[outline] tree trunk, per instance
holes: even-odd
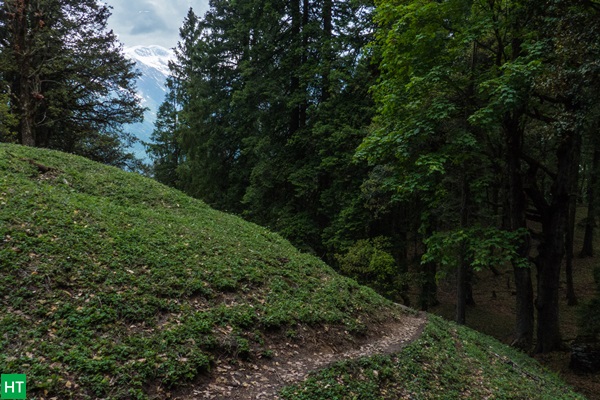
[[[302,110],[301,102],[297,100],[299,96],[300,88],[300,77],[299,73],[302,62],[302,51],[300,51],[302,44],[301,32],[302,20],[300,2],[300,0],[292,0],[290,4],[292,21],[291,32],[292,36],[291,41],[292,49],[289,50],[293,53],[291,69],[290,90],[290,98],[292,98],[292,106],[290,118],[289,133],[291,138],[296,132],[298,132],[301,126]]]
[[[457,297],[456,314],[455,321],[457,324],[464,325],[466,324],[466,304],[467,288],[466,281],[467,267],[465,263],[464,250],[461,250],[462,254],[461,257],[461,261],[457,270]]]
[[[431,307],[439,304],[439,301],[437,297],[437,282],[436,284],[437,266],[435,262],[429,262],[423,265],[422,264],[424,277],[419,300],[421,311],[427,311]],[[428,225],[426,235],[430,237],[436,224],[433,218],[429,217]]]
[[[598,181],[598,169],[600,166],[600,147],[597,140],[595,140],[593,158],[587,190],[588,211],[585,226],[585,233],[582,248],[580,253],[580,257],[594,257],[593,244],[593,239],[596,222],[595,197],[596,186]]]
[[[407,212],[406,208],[402,207],[394,207],[392,211],[391,224],[389,232],[389,235],[391,239],[392,247],[391,253],[396,261],[398,267],[397,274],[400,276],[404,275],[409,272],[408,251],[408,231],[406,230]],[[403,283],[400,288],[400,296],[404,305],[410,308],[411,304],[411,300],[409,294],[409,282],[403,279]]]
[[[322,61],[323,65],[322,74],[321,102],[326,102],[330,97],[330,74],[332,58],[333,58],[331,47],[332,33],[333,29],[332,20],[332,14],[333,0],[324,0],[322,12],[323,20],[323,34]]]
[[[508,184],[505,203],[504,222],[507,230],[514,231],[527,228],[526,219],[526,200],[523,182],[521,175],[520,160],[523,132],[519,125],[518,117],[506,115],[504,123],[507,151],[506,156]],[[524,268],[515,264],[513,268],[516,290],[516,312],[515,335],[512,345],[528,351],[533,343],[534,319],[533,289],[530,268]],[[528,258],[530,248],[529,237],[525,237],[517,249],[518,255],[523,258]]]
[[[571,184],[568,209],[566,232],[565,239],[566,265],[567,301],[569,306],[574,306],[578,304],[578,301],[575,292],[573,278],[574,239],[576,215],[578,187],[581,146],[576,143],[573,158],[571,165],[571,170],[569,174],[571,179],[570,184]]]
[[[421,311],[427,311],[431,307],[439,304],[439,300],[437,298],[437,286],[436,281],[437,267],[435,263],[430,262],[423,265],[423,269],[424,277],[423,283],[421,287],[421,292],[419,300]]]
[[[34,129],[35,123],[35,114],[33,102],[31,96],[27,91],[22,89],[22,93],[19,97],[20,99],[19,103],[21,109],[20,112],[19,128],[20,138],[20,142],[22,145],[34,147],[36,144]]]
[[[14,9],[8,9],[11,20],[6,22],[9,27],[9,32],[13,36],[11,53],[16,64],[12,77],[12,91],[14,103],[11,106],[15,109],[14,113],[18,115],[19,121],[18,127],[19,141],[22,145],[31,146],[36,146],[35,133],[35,123],[36,101],[33,96],[36,89],[34,86],[36,75],[32,68],[31,51],[31,34],[32,30],[29,25],[28,14],[30,11],[30,0],[21,0],[12,5],[6,4],[3,6],[10,7],[14,7]]]
[[[308,61],[308,46],[310,37],[309,36],[310,29],[308,27],[310,20],[310,0],[303,0],[302,15],[302,31],[301,64],[295,67],[300,71],[300,66],[306,65]],[[307,96],[303,94],[303,98],[301,104],[298,106],[300,107],[299,114],[299,128],[305,128],[307,123],[308,115],[308,101]]]
[[[467,255],[467,244],[465,239],[461,245],[461,257],[457,272],[457,295],[456,318],[456,323],[463,325],[466,324],[466,309],[468,293],[468,269],[470,268]],[[461,209],[461,228],[466,229],[469,221],[469,185],[466,172],[463,170],[462,178]]]
[[[469,306],[475,306],[476,304],[473,293],[473,285],[474,271],[471,265],[469,265],[467,270],[466,281],[466,305]]]
[[[537,344],[535,353],[544,353],[559,350],[563,348],[559,322],[559,294],[560,272],[561,265],[565,251],[567,225],[568,221],[571,192],[576,169],[574,165],[578,165],[581,136],[577,130],[570,130],[562,133],[562,140],[556,152],[557,162],[557,172],[551,190],[551,203],[544,206],[542,194],[533,188],[532,195],[537,198],[536,205],[542,216],[542,241],[539,246],[537,264],[538,278],[536,306],[538,311]]]
[[[562,340],[559,327],[559,291],[560,269],[564,253],[564,236],[567,210],[554,212],[544,223],[543,241],[539,247],[539,257],[537,261],[538,274],[536,308],[538,313],[537,340],[536,353],[544,353],[562,349]]]
[[[516,291],[516,310],[515,337],[511,345],[524,350],[530,350],[533,342],[534,322],[534,303],[533,288],[531,276],[531,269],[515,266],[513,268]]]

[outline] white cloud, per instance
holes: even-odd
[[[109,19],[109,28],[114,30],[122,43],[126,46],[145,45],[158,45],[168,48],[173,48],[179,40],[179,29],[190,7],[199,15],[203,15],[208,8],[208,0],[103,0],[113,8],[112,15]]]

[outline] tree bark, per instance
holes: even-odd
[[[292,17],[291,26],[291,32],[292,36],[291,41],[293,48],[289,50],[295,55],[292,58],[292,72],[290,80],[290,97],[293,98],[290,119],[289,132],[291,138],[301,127],[302,110],[301,102],[295,99],[299,96],[300,88],[300,81],[299,70],[302,63],[302,53],[300,50],[303,42],[301,36],[302,18],[301,11],[300,0],[292,0],[290,4]]]
[[[31,6],[29,0],[18,0],[13,4],[5,3],[10,19],[7,23],[12,40],[12,47],[10,50],[15,63],[15,68],[12,73],[12,89],[13,100],[12,107],[15,108],[14,114],[18,115],[18,125],[19,141],[22,145],[31,146],[36,146],[35,133],[35,124],[36,100],[33,96],[36,88],[34,86],[36,75],[33,70],[31,56],[32,52],[30,38],[29,38],[36,29],[29,27],[28,15]]]
[[[423,265],[423,269],[424,279],[421,289],[420,298],[419,297],[420,309],[423,311],[427,311],[431,307],[435,306],[439,304],[439,300],[437,298],[437,286],[436,282],[437,266],[435,263],[430,262]]]
[[[575,227],[579,176],[579,171],[581,155],[581,145],[580,140],[574,142],[573,157],[570,167],[570,188],[567,221],[565,240],[566,266],[567,300],[568,306],[574,306],[578,304],[574,286],[573,277],[574,240]]]
[[[595,192],[598,179],[598,169],[600,166],[600,147],[598,143],[595,143],[592,163],[587,190],[587,195],[588,211],[585,226],[585,233],[582,248],[580,253],[580,257],[594,257],[593,242],[594,231],[596,224]]]
[[[536,261],[538,276],[536,307],[538,312],[537,341],[535,353],[544,353],[559,350],[563,348],[562,338],[560,333],[559,302],[560,269],[565,252],[566,235],[573,178],[575,179],[575,164],[578,165],[581,136],[578,130],[574,129],[562,133],[561,142],[556,151],[557,165],[557,172],[550,191],[551,199],[549,204],[543,204],[543,198],[537,188],[531,188],[531,195],[537,199],[537,207],[542,217],[542,241],[538,248],[538,257]]]
[[[543,241],[539,247],[539,257],[536,263],[538,274],[536,306],[538,315],[537,340],[536,353],[544,353],[562,349],[562,339],[559,326],[559,291],[560,269],[564,253],[564,236],[567,213],[566,211],[554,211],[543,223]]]
[[[31,96],[26,89],[21,89],[19,105],[21,109],[19,115],[19,124],[20,142],[22,145],[34,147],[36,144],[34,129],[35,123],[35,114],[34,105]],[[22,85],[28,86],[28,83],[26,79],[22,79]]]
[[[426,312],[431,307],[439,304],[439,301],[437,297],[437,282],[436,284],[437,266],[435,262],[428,262],[422,266],[424,278],[422,283],[419,301],[421,310]],[[434,230],[435,224],[434,218],[429,217],[427,232],[427,236],[430,236]]]
[[[332,17],[333,0],[324,0],[322,12],[323,20],[323,36],[322,59],[323,66],[322,75],[321,102],[326,102],[330,97],[330,74],[332,58],[331,43],[333,30]]]
[[[309,34],[310,28],[309,30],[308,26],[310,22],[310,0],[303,0],[302,15],[302,46],[301,50],[302,54],[301,59],[301,65],[303,66],[307,64],[308,60],[308,54]],[[308,115],[308,101],[307,96],[303,93],[303,98],[301,104],[298,106],[300,107],[299,114],[299,128],[305,128],[307,123]]]
[[[507,150],[506,157],[508,182],[505,214],[504,221],[509,232],[527,228],[526,219],[526,200],[520,164],[520,159],[523,133],[517,116],[506,115],[504,123]],[[516,290],[516,307],[515,338],[511,344],[526,351],[530,349],[533,343],[534,319],[533,289],[530,268],[524,268],[515,264],[513,268]],[[517,250],[519,257],[528,258],[530,247],[529,237],[525,237]]]
[[[466,324],[466,310],[468,291],[468,270],[470,266],[468,265],[467,248],[466,240],[463,240],[461,247],[461,257],[457,272],[457,295],[456,318],[456,323],[462,325]],[[469,206],[469,186],[466,173],[463,169],[462,178],[461,203],[461,228],[466,229],[468,225],[469,215],[468,204]]]

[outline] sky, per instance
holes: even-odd
[[[202,16],[208,10],[208,0],[102,0],[112,7],[112,15],[108,21],[109,29],[111,29],[118,35],[119,41],[127,47],[139,45],[157,45],[167,48],[174,48],[179,40],[179,30],[190,7],[192,7],[197,15]]]

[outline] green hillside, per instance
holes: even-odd
[[[46,399],[139,399],[168,397],[166,390],[183,399],[187,390],[220,373],[214,366],[217,359],[235,366],[236,360],[269,359],[278,336],[294,342],[298,328],[319,330],[323,325],[342,335],[369,337],[379,322],[403,318],[403,311],[366,288],[340,276],[318,259],[301,253],[276,234],[232,216],[211,209],[203,203],[146,178],[58,152],[0,144],[0,292],[0,372],[27,374],[29,398]],[[377,357],[334,366],[301,386],[286,389],[284,396],[290,399],[363,399],[398,398],[392,388],[404,388],[416,398],[428,398],[436,386],[443,392],[452,383],[452,392],[468,399],[466,385],[474,382],[493,398],[560,398],[576,398],[572,392],[539,368],[536,363],[476,334],[433,319],[423,337],[394,357]],[[350,392],[335,385],[344,383],[342,377],[354,377]],[[442,368],[449,367],[455,372],[450,378]],[[336,392],[323,392],[325,386]]]

